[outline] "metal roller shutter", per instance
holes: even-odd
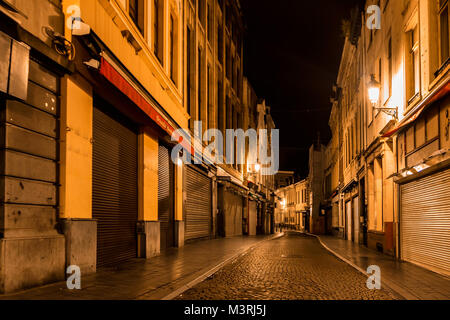
[[[406,184],[401,186],[401,212],[400,229],[401,253],[402,259],[425,267],[440,273],[450,275],[450,168],[445,171],[434,174]]]
[[[252,236],[256,235],[257,214],[257,205],[256,201],[249,201],[249,235]]]
[[[187,195],[186,204],[186,220],[185,239],[189,240],[209,237],[211,230],[211,195],[212,187],[210,178],[190,167],[187,167],[186,178],[186,191]]]
[[[94,139],[93,152],[93,199],[92,206],[93,218],[98,220],[97,249],[97,267],[111,266],[135,257],[137,252],[137,245],[136,234],[138,193],[137,186],[137,135],[126,126],[95,107],[93,119],[94,124],[93,135]]]
[[[169,151],[166,147],[160,145],[158,155],[158,218],[160,222],[160,227],[161,249],[165,249],[173,246],[174,241],[173,222],[173,197],[172,199],[173,191],[173,167],[170,160]]]

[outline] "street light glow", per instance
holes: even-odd
[[[369,99],[371,102],[371,103],[375,105],[379,100],[380,92],[380,84],[376,81],[375,76],[373,73],[371,76],[371,80],[369,83],[369,87],[368,91],[369,95]]]

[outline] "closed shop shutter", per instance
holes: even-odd
[[[187,195],[186,200],[186,220],[185,239],[189,240],[209,237],[211,232],[211,191],[212,193],[211,179],[205,175],[190,167],[186,167],[186,191]]]
[[[224,191],[223,195],[224,217],[224,233],[225,237],[237,236],[242,234],[243,203],[243,199],[241,195],[237,194],[237,190],[229,189]]]
[[[137,135],[127,126],[96,108],[95,107],[93,120],[94,124],[93,133],[94,140],[93,151],[93,200],[92,204],[93,218],[98,220],[97,251],[97,267],[111,266],[135,257],[137,252],[136,246],[137,202]],[[102,102],[96,102],[97,106]]]
[[[401,186],[401,214],[400,227],[401,255],[402,259],[422,266],[434,271],[450,275],[450,168],[445,171],[434,174],[406,184]]]
[[[174,242],[173,221],[173,197],[172,199],[173,191],[173,167],[169,155],[169,150],[164,146],[160,145],[158,155],[158,218],[160,222],[160,235],[161,241],[160,245],[162,250],[173,246]]]

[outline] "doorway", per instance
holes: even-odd
[[[159,145],[158,158],[158,219],[160,223],[160,250],[163,251],[174,246],[174,201],[173,194],[174,196],[174,166],[171,161],[169,154],[169,149],[163,145]]]
[[[366,203],[365,198],[366,200],[365,189],[366,191],[365,183],[365,179],[361,179],[360,184],[360,198],[361,218],[362,220],[360,226],[361,228],[362,238],[361,240],[363,245],[367,247],[368,245],[368,219]]]
[[[353,242],[357,244],[359,244],[359,232],[360,226],[359,207],[359,197],[355,197],[353,200]]]
[[[136,227],[138,215],[138,201],[137,197],[138,191],[138,160],[137,134],[131,123],[127,123],[124,117],[112,111],[113,107],[96,97],[94,101],[95,105],[93,112],[93,144],[92,181],[92,217],[97,220],[97,268],[115,266],[137,256],[137,232]]]
[[[346,238],[347,240],[352,241],[352,201],[347,201],[346,204],[346,229],[347,233]]]

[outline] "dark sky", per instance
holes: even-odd
[[[341,20],[350,16],[350,10],[359,0],[353,0],[241,0],[247,31],[245,42],[244,62],[245,74],[254,88],[259,98],[265,98],[267,103],[272,107],[272,114],[276,125],[280,130],[280,162],[281,170],[295,170],[302,178],[308,174],[308,149],[317,138],[320,131],[322,143],[327,143],[331,136],[328,122],[331,106],[329,99],[333,85],[336,80],[344,41],[341,30]]]

